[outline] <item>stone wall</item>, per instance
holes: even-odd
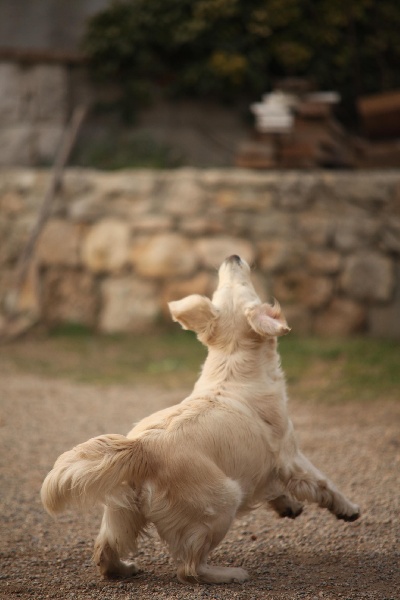
[[[240,254],[256,267],[254,275],[258,292],[265,298],[275,296],[283,306],[289,323],[295,332],[328,335],[345,335],[362,332],[378,336],[400,337],[400,172],[314,172],[310,173],[282,172],[259,173],[237,170],[208,170],[183,169],[174,171],[125,171],[110,173],[71,169],[66,174],[52,215],[41,236],[25,286],[17,301],[18,309],[51,325],[68,322],[78,323],[103,332],[138,332],[157,326],[162,318],[169,321],[166,303],[190,293],[211,294],[216,282],[216,269],[226,256],[233,253]],[[49,171],[19,170],[0,171],[0,326],[16,303],[12,293],[16,262],[36,218],[49,178]]]

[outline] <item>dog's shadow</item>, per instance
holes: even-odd
[[[171,579],[171,568],[168,559],[157,562],[134,578],[117,581],[109,581],[107,586],[116,586],[128,592],[133,588],[138,597],[152,591],[152,598],[208,598],[222,600],[229,600],[233,597],[242,599],[253,598],[270,598],[274,600],[296,598],[368,598],[375,594],[382,599],[395,600],[396,585],[393,579],[397,567],[395,557],[389,561],[373,551],[357,553],[352,556],[346,551],[332,553],[318,550],[314,552],[298,552],[280,549],[266,553],[254,552],[254,559],[245,564],[252,578],[244,584],[228,584],[215,586],[203,584],[183,587],[176,579]],[[104,591],[104,583],[98,582],[100,588]],[[237,560],[233,557],[232,564],[238,564]],[[222,557],[219,551],[218,563]]]
[[[328,533],[325,529],[335,528],[336,524],[322,521],[321,534],[315,533],[318,522],[312,514],[306,516],[302,524],[276,520],[272,527],[257,528],[257,518],[263,511],[256,512],[256,518],[251,517],[246,523],[238,522],[219,547],[210,557],[210,562],[230,566],[239,564],[248,569],[251,579],[243,584],[234,583],[215,586],[202,584],[185,587],[172,577],[174,566],[168,552],[157,538],[151,539],[155,544],[150,551],[146,547],[139,557],[144,569],[134,578],[108,582],[107,587],[117,585],[127,591],[133,588],[139,597],[151,588],[153,599],[174,597],[195,599],[204,597],[221,600],[234,598],[269,598],[276,600],[294,598],[367,598],[374,593],[387,600],[395,600],[394,592],[396,585],[394,579],[397,568],[396,556],[381,553],[373,549],[368,551],[357,548],[357,536],[344,536],[341,542],[334,541],[329,549],[324,547]],[[310,543],[310,529],[315,529]],[[295,532],[289,531],[292,525],[296,528]],[[296,544],[292,540],[292,535],[296,540]]]

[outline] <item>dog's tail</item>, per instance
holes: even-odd
[[[116,507],[124,507],[131,506],[135,496],[134,491],[147,476],[151,475],[150,464],[143,444],[140,439],[129,439],[122,435],[112,434],[97,437],[77,446],[61,455],[44,481],[41,490],[41,499],[46,510],[52,515],[62,512],[69,505],[76,506],[83,509],[89,508],[98,503]]]

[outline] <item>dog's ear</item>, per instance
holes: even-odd
[[[202,335],[207,334],[211,334],[214,325],[219,314],[219,311],[207,297],[196,294],[194,294],[177,301],[173,301],[168,304],[173,320],[180,323],[183,329],[188,329],[194,331],[198,334]]]
[[[245,309],[245,314],[252,329],[261,336],[270,337],[280,336],[289,333],[290,329],[283,314],[279,303],[275,300],[273,306],[267,303],[252,305]]]

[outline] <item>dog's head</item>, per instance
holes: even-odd
[[[260,339],[272,338],[286,334],[290,331],[285,318],[278,303],[270,304],[261,302],[251,282],[249,265],[236,254],[226,259],[222,264],[219,270],[219,281],[218,286],[211,300],[204,296],[198,295],[191,295],[181,300],[168,303],[173,320],[179,322],[183,328],[195,331],[198,335],[199,340],[208,345],[223,346],[228,343],[248,339]]]

